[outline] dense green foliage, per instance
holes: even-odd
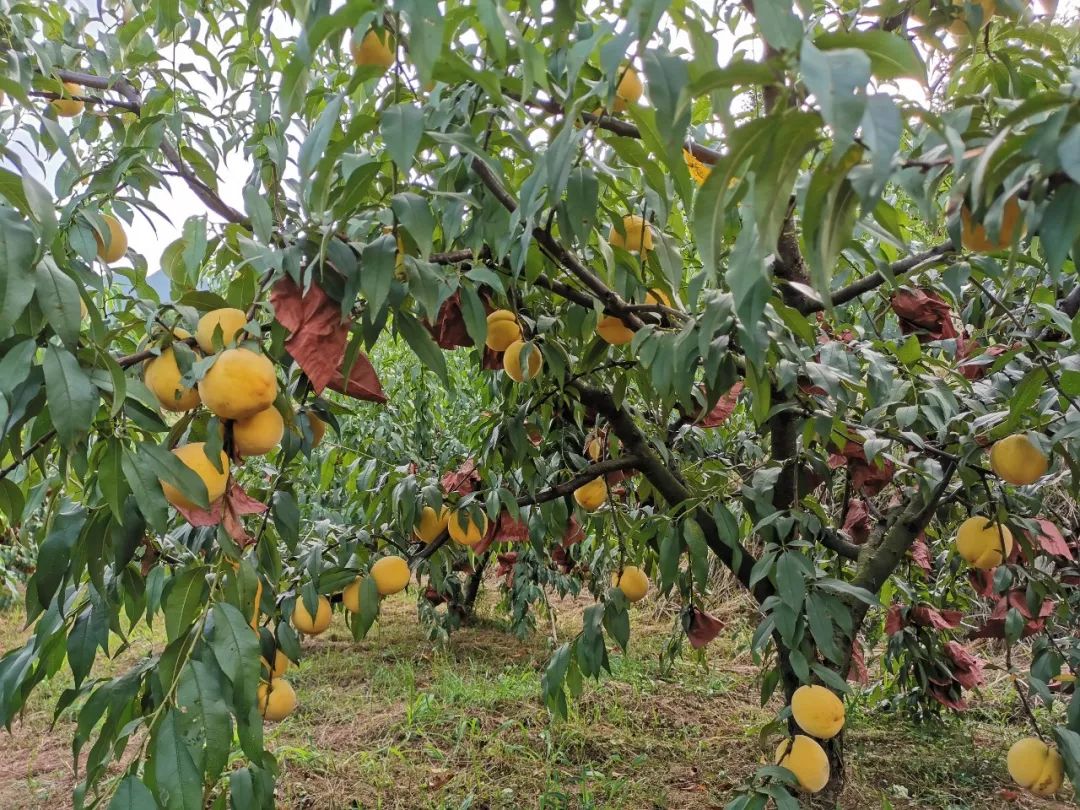
[[[883,644],[886,688],[917,713],[961,707],[981,668],[961,642],[970,634],[1002,638],[1035,732],[1057,745],[1074,789],[1080,782],[1080,703],[1061,678],[1080,669],[1076,499],[1080,453],[1080,284],[1080,44],[1075,24],[1017,2],[727,3],[633,0],[612,4],[526,0],[205,2],[143,0],[92,12],[57,3],[5,3],[0,168],[0,522],[37,560],[24,597],[35,635],[0,661],[0,719],[9,725],[33,687],[67,666],[76,680],[57,708],[79,707],[74,754],[88,753],[78,807],[273,807],[274,763],[256,693],[277,648],[294,661],[304,653],[293,616],[363,577],[351,629],[361,638],[378,618],[375,560],[406,556],[431,636],[443,638],[466,618],[488,561],[503,551],[505,604],[517,633],[529,632],[549,591],[593,593],[580,633],[557,648],[543,677],[543,698],[557,716],[629,639],[628,594],[609,578],[633,564],[682,603],[689,640],[705,644],[710,624],[700,605],[716,565],[727,566],[760,607],[751,650],[762,667],[762,698],[814,681],[845,693],[870,642]],[[225,333],[190,339],[203,313],[227,306],[243,310],[242,345],[273,360],[285,437],[270,455],[237,459],[235,418],[208,398]],[[185,188],[200,202],[159,258],[172,289],[166,304],[146,281],[151,257],[132,250],[107,263],[111,220],[156,222],[173,214],[165,190]],[[1019,551],[973,572],[953,543],[958,523],[977,514],[1010,528]],[[167,645],[118,678],[92,678],[92,663],[141,622],[164,623]],[[413,538],[423,507],[448,505],[495,528],[479,547]],[[210,406],[172,414],[138,371],[167,356]],[[1025,433],[1049,469],[1013,485],[991,470],[986,447]],[[766,765],[731,806],[793,805],[791,771]],[[214,507],[206,482],[169,450],[205,441],[204,467],[230,451],[229,490]],[[528,342],[520,355],[485,350],[489,310],[510,310]],[[543,370],[518,383],[501,369],[540,353]],[[587,512],[571,493],[599,478],[603,498]],[[383,31],[392,33],[388,68],[369,57]],[[254,371],[220,393],[255,398]],[[633,338],[614,346],[597,327],[629,331]],[[768,732],[796,731],[786,707]],[[308,413],[332,425],[321,445]],[[119,780],[106,770],[135,746]],[[176,512],[176,490],[197,507]]]

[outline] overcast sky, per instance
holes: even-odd
[[[168,215],[168,221],[155,216],[153,227],[140,215],[129,229],[129,245],[147,259],[150,273],[159,272],[162,250],[179,236],[184,222],[189,216],[207,214],[206,209],[182,181],[170,176],[168,188],[153,191],[150,198],[157,207]],[[235,155],[225,166],[220,175],[219,192],[226,202],[240,210],[244,208],[241,193],[249,168],[240,156]],[[1080,6],[1080,0],[1061,0],[1057,17],[1076,17]],[[901,93],[917,101],[925,100],[918,83],[907,81],[898,89]],[[67,0],[91,8],[97,7],[97,0]],[[719,53],[731,55],[732,47],[722,48]],[[219,220],[214,214],[208,214],[212,223]],[[47,187],[52,187],[51,178],[46,178]]]

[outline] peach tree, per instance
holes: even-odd
[[[579,634],[554,648],[541,695],[556,716],[631,643],[628,605],[655,590],[683,605],[669,654],[707,645],[724,623],[706,610],[714,570],[725,567],[754,603],[763,702],[778,694],[776,761],[749,777],[731,807],[796,806],[795,791],[837,791],[843,782],[844,696],[867,683],[869,649],[881,653],[876,689],[917,714],[962,710],[986,665],[970,641],[996,638],[1030,731],[1008,754],[1011,777],[1041,796],[1080,785],[1077,474],[1079,442],[1080,50],[1075,16],[1017,0],[782,2],[448,0],[39,2],[3,2],[0,30],[0,394],[0,527],[35,559],[24,590],[30,637],[0,660],[0,718],[9,728],[35,686],[60,675],[71,679],[55,710],[74,718],[73,754],[83,762],[76,807],[272,807],[277,766],[263,729],[296,708],[286,671],[340,605],[357,639],[374,625],[381,597],[411,586],[433,638],[444,638],[469,617],[487,572],[516,633],[532,632],[554,594],[592,594]],[[116,678],[95,675],[94,660],[123,653],[140,624],[162,628],[163,641]]]

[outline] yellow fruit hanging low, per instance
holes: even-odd
[[[1016,434],[995,442],[990,451],[990,462],[993,472],[1002,479],[1014,485],[1029,485],[1034,483],[1047,473],[1048,465],[1048,457],[1024,434]]]
[[[618,588],[629,602],[636,603],[645,597],[649,588],[649,580],[643,571],[638,566],[626,566],[622,569],[621,576],[617,571],[612,573],[611,580],[612,587]]]
[[[540,372],[543,362],[542,353],[537,345],[520,340],[510,343],[505,352],[503,358],[504,372],[513,380],[520,383],[535,378]],[[523,368],[521,362],[521,354],[529,347],[527,363],[527,368]]]
[[[1017,233],[1022,234],[1021,210],[1016,197],[1011,197],[1004,206],[997,240],[991,239],[984,225],[975,221],[971,211],[965,205],[961,210],[961,241],[964,248],[972,252],[991,253],[1006,250],[1010,248]]]
[[[487,333],[485,343],[488,348],[494,351],[505,351],[512,343],[522,340],[522,331],[515,314],[509,310],[502,309],[491,312],[487,317]]]
[[[964,521],[958,529],[955,542],[958,554],[971,566],[978,569],[989,569],[1001,564],[1011,551],[1014,544],[1012,533],[1008,528],[981,516],[975,516]]]
[[[273,364],[266,356],[244,348],[223,350],[197,387],[203,402],[214,414],[223,419],[244,419],[270,407],[277,395],[277,382]]]
[[[604,477],[600,476],[576,489],[573,494],[574,499],[578,505],[587,511],[594,511],[600,508],[607,500],[607,485]]]
[[[147,387],[154,395],[163,409],[175,412],[182,412],[190,410],[198,406],[201,400],[198,391],[194,386],[190,388],[183,387],[180,383],[182,377],[173,348],[165,348],[159,356],[148,361],[144,368],[144,381]]]
[[[376,30],[369,30],[359,42],[354,38],[351,42],[350,49],[354,64],[359,67],[368,66],[375,66],[386,70],[394,63],[393,40],[389,31],[384,31],[381,37]]]
[[[84,111],[85,101],[71,97],[83,95],[83,88],[79,85],[72,82],[62,82],[62,97],[51,101],[50,104],[57,117],[74,117],[79,115]]]
[[[287,656],[279,649],[275,651],[274,662],[272,668],[270,663],[266,658],[262,658],[262,664],[270,674],[271,679],[281,677],[288,669],[291,663]]]
[[[329,627],[332,617],[331,605],[327,597],[319,595],[316,614],[313,618],[304,603],[302,597],[297,596],[292,617],[292,623],[297,630],[306,635],[319,635]]]
[[[1010,747],[1007,756],[1007,768],[1010,775],[1017,784],[1038,796],[1047,797],[1053,796],[1064,784],[1064,762],[1059,752],[1036,737],[1030,737],[1019,740]]]
[[[481,514],[480,523],[476,523],[471,516],[464,512],[458,511],[451,514],[448,523],[449,534],[452,540],[461,545],[472,546],[480,542],[486,534],[488,529],[488,520],[486,515]],[[461,525],[464,520],[465,526]]]
[[[405,589],[411,577],[411,572],[405,559],[398,556],[388,556],[378,559],[371,568],[370,572],[380,596],[386,596],[395,594]]]
[[[233,445],[237,454],[244,457],[264,455],[270,452],[280,444],[284,434],[284,420],[277,409],[272,406],[246,418],[237,420],[233,423]]]
[[[604,341],[612,345],[624,345],[631,342],[635,333],[620,319],[614,316],[605,316],[599,320],[597,327],[597,332]]]
[[[801,790],[810,793],[818,793],[829,783],[830,768],[827,754],[819,743],[805,735],[796,735],[791,738],[782,740],[776,750],[775,763],[789,770],[794,775]]]
[[[612,107],[613,111],[617,113],[624,111],[628,104],[636,104],[641,98],[644,90],[642,82],[636,70],[631,66],[624,66],[620,69],[620,77]]]
[[[443,506],[438,513],[432,506],[424,506],[418,524],[414,529],[415,536],[423,543],[429,544],[435,541],[448,526],[449,518],[449,510]]]
[[[354,614],[358,614],[361,609],[361,589],[363,582],[363,578],[358,577],[345,587],[342,593],[342,603],[347,610]]]
[[[193,442],[177,448],[172,452],[182,463],[197,474],[205,486],[209,504],[224,496],[229,476],[229,463],[227,455],[222,451],[220,455],[220,471],[216,468],[205,452],[205,442]],[[175,507],[192,510],[200,507],[185,494],[168,482],[161,481],[162,490],[167,501]]]
[[[204,353],[211,354],[221,347],[228,347],[235,343],[247,323],[247,316],[244,311],[236,308],[221,308],[207,313],[200,318],[196,330],[196,341]],[[218,342],[214,343],[217,336]]]
[[[608,241],[612,247],[622,248],[628,251],[645,253],[654,247],[651,225],[638,215],[625,215],[622,221],[622,233],[613,225],[609,232]]]
[[[257,691],[257,696],[260,712],[266,720],[276,722],[286,718],[295,710],[297,703],[295,692],[290,684],[282,678],[276,677],[271,680],[269,684],[265,682],[260,684]]]
[[[837,735],[844,726],[846,713],[844,705],[838,696],[826,687],[819,685],[803,685],[796,690],[791,701],[792,714],[797,725],[810,736],[820,739],[829,739]]]
[[[127,236],[122,224],[116,217],[106,214],[103,219],[108,231],[107,242],[95,231],[94,235],[97,248],[97,255],[103,261],[109,264],[115,263],[124,257],[128,244]]]

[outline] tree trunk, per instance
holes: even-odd
[[[472,619],[476,601],[482,582],[484,573],[492,553],[490,549],[481,557],[466,586],[462,608],[462,623],[468,623]]]

